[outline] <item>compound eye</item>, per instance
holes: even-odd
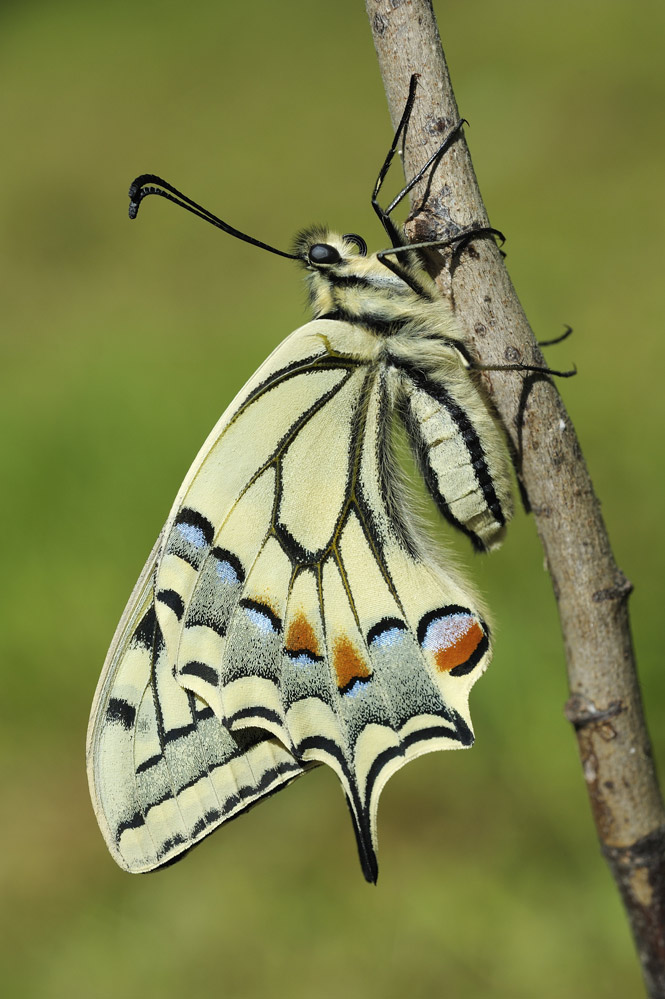
[[[319,243],[313,245],[309,248],[308,255],[310,263],[315,264],[334,264],[340,262],[341,257],[337,249],[329,244]]]

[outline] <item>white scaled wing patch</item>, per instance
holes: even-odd
[[[429,751],[470,745],[473,739],[468,709],[468,690],[489,662],[489,633],[472,596],[437,563],[411,523],[389,444],[391,412],[401,414],[429,486],[444,513],[483,547],[492,545],[508,515],[504,480],[484,451],[483,404],[463,398],[465,371],[447,389],[419,364],[417,337],[408,363],[390,351],[389,341],[358,323],[323,318],[298,329],[276,350],[225,412],[193,464],[120,624],[96,693],[88,739],[89,779],[98,820],[113,856],[128,871],[146,871],[170,861],[222,823],[319,763],[336,771],[350,806],[364,875],[375,882],[378,796],[390,775],[412,758]]]

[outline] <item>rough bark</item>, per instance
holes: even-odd
[[[665,997],[665,817],[643,713],[630,632],[627,602],[632,586],[617,567],[595,494],[573,426],[552,380],[546,376],[487,371],[481,377],[512,441],[518,475],[537,527],[557,601],[567,662],[570,696],[564,712],[576,731],[584,776],[602,849],[622,896],[640,958],[649,996]],[[430,0],[365,0],[394,127],[401,116],[412,72],[421,76],[404,155],[406,177],[414,176],[459,117]],[[545,364],[498,250],[492,239],[479,239],[456,259],[438,252],[431,268],[443,293],[449,298],[481,364]],[[417,211],[406,226],[412,242],[444,238],[473,223],[487,224],[487,218],[463,134],[446,154],[429,190],[425,209]],[[415,190],[412,205],[419,206],[424,187]]]

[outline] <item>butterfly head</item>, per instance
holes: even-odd
[[[375,254],[367,255],[367,246],[363,238],[356,234],[340,235],[321,226],[316,226],[301,232],[296,238],[293,249],[293,255],[302,262],[306,270],[310,301],[315,317],[332,316],[348,318],[358,318],[370,307],[374,309],[377,305],[376,299],[410,291],[405,284],[380,263]]]
[[[344,271],[346,266],[361,257],[367,257],[367,245],[364,239],[356,234],[346,234],[341,236],[321,226],[314,226],[299,233],[295,240],[293,254],[303,262],[308,271],[319,271],[324,273],[331,268]]]

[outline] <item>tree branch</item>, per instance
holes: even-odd
[[[615,563],[598,503],[571,421],[552,381],[543,375],[517,376],[514,372],[486,371],[481,378],[502,419],[513,448],[518,473],[542,543],[557,602],[566,653],[570,696],[564,712],[576,731],[584,776],[601,846],[621,894],[639,954],[649,996],[665,996],[665,817],[643,714],[629,626],[627,600],[632,588]],[[459,117],[430,0],[365,0],[394,127],[399,122],[412,72],[421,74],[404,157],[406,176],[414,176]],[[447,296],[480,361],[486,364],[545,364],[494,241],[480,238],[457,259],[437,253],[431,269],[443,294]],[[463,134],[447,153],[430,186],[426,204],[406,225],[412,242],[446,238],[473,223],[489,224]],[[412,192],[412,205],[419,205],[425,189],[422,183]]]

